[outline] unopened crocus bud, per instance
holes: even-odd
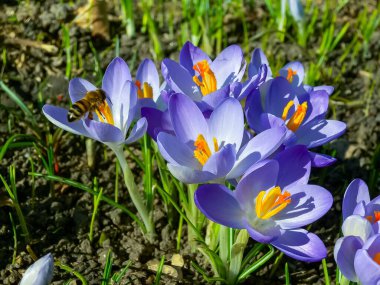
[[[49,285],[53,277],[53,273],[54,263],[53,257],[49,252],[48,254],[39,259],[30,266],[26,271],[19,285]]]

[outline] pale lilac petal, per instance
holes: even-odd
[[[159,148],[161,154],[168,162],[172,164],[181,166],[185,166],[196,169],[200,167],[200,163],[195,159],[193,150],[187,145],[182,142],[176,137],[170,134],[164,133],[166,132],[161,132],[157,137],[157,144]]]
[[[366,218],[356,215],[351,215],[345,219],[342,225],[342,232],[344,236],[356,236],[361,238],[363,242],[367,241],[368,238],[373,235],[373,229],[371,224]]]
[[[205,171],[215,174],[217,178],[223,177],[230,171],[233,166],[235,162],[236,156],[236,152],[235,147],[229,144],[223,147],[217,152],[211,155],[210,157],[204,165],[202,170]]]
[[[137,109],[137,88],[133,82],[129,81],[125,81],[120,92],[121,97],[117,104],[112,104],[112,112],[114,121],[114,125],[122,130],[125,134],[128,130],[130,125],[135,117]]]
[[[363,242],[359,237],[353,236],[346,236],[348,237],[343,237],[338,240],[335,245],[334,250],[334,257],[339,269],[346,278],[354,282],[358,281],[354,266],[354,262],[355,256],[358,250],[362,248]]]
[[[281,231],[280,229],[273,221],[269,220],[256,220],[257,224],[253,225],[248,222],[247,218],[244,219],[245,226],[250,236],[255,240],[261,243],[270,243],[279,236],[281,235]]]
[[[217,139],[218,144],[234,144],[237,150],[240,148],[243,136],[244,130],[244,116],[241,105],[239,101],[233,98],[228,98],[215,109],[212,113],[208,122],[209,124],[209,130],[212,137]]]
[[[139,66],[137,72],[136,76],[136,80],[140,81],[141,85],[145,82],[149,84],[152,88],[154,97],[156,100],[158,97],[160,92],[159,77],[157,69],[153,61],[149,59],[144,59]]]
[[[334,89],[334,87],[332,86],[316,86],[312,88],[314,89],[312,90],[317,91],[322,90],[327,92],[329,96],[333,93]]]
[[[315,262],[320,261],[327,256],[327,250],[325,246],[318,236],[314,234],[302,229],[296,230],[288,230],[284,232],[284,234],[274,241],[270,243],[281,251],[286,255],[290,257],[301,261],[310,262]]]
[[[361,284],[366,285],[370,285],[379,284],[380,280],[380,265],[373,260],[375,256],[380,250],[380,235],[376,235],[372,237],[364,244],[363,249],[359,249],[356,254],[354,263],[355,271]]]
[[[291,195],[291,202],[280,212],[273,217],[282,229],[290,229],[299,228],[308,225],[322,217],[332,206],[333,200],[331,193],[322,187],[315,185],[298,185],[286,188]]]
[[[211,60],[206,53],[203,52],[200,48],[195,46],[189,41],[185,43],[180,52],[180,64],[187,69],[192,76],[196,75],[195,74],[195,70],[192,67],[202,60],[206,60],[209,64],[211,64]]]
[[[148,124],[146,118],[140,118],[136,123],[132,129],[129,135],[129,136],[124,143],[126,144],[130,144],[135,142],[141,138],[146,133]]]
[[[231,172],[227,175],[227,179],[237,178],[241,176],[247,169],[255,163],[268,157],[277,150],[282,143],[285,136],[285,128],[274,128],[265,131],[257,135],[253,138],[244,146],[241,149],[238,153],[236,162]]]
[[[291,84],[283,77],[280,76],[275,78],[270,81],[271,82],[268,88],[267,94],[265,97],[265,111],[274,115],[277,117],[281,118],[284,110],[289,101],[294,100],[295,96],[295,93],[293,89]],[[288,115],[288,119],[295,110],[295,104],[289,110]]]
[[[307,111],[305,119],[302,123],[302,124],[306,124],[312,120],[320,118],[321,119],[325,117],[329,104],[329,96],[326,91],[319,90],[321,91],[314,91],[310,93],[309,97],[309,101],[307,107]]]
[[[185,143],[195,141],[201,133],[207,140],[209,134],[208,127],[207,123],[202,113],[194,102],[190,98],[185,95],[177,93],[171,96],[169,102],[169,111],[174,130],[178,138]]]
[[[365,203],[363,202],[365,201],[360,201],[356,206],[353,211],[351,215],[358,215],[364,217],[366,215],[367,207]],[[371,216],[373,213],[372,211]]]
[[[86,80],[81,78],[74,78],[70,80],[69,85],[69,93],[72,103],[74,103],[78,101],[83,98],[88,91],[92,91],[97,89],[97,87],[93,85],[93,84]]]
[[[217,177],[212,173],[184,166],[176,165],[169,163],[167,164],[168,168],[172,175],[179,180],[184,183],[189,184],[194,184],[205,183],[216,179]]]
[[[223,185],[217,184],[211,184],[207,185],[203,185],[198,188],[195,193],[194,198],[195,203],[202,213],[209,219],[215,222],[231,228],[237,228],[239,229],[244,228],[243,218],[244,214],[239,204],[233,195],[231,190]]]
[[[88,137],[92,137],[91,136],[86,129],[83,124],[83,120],[79,120],[72,122],[68,122],[67,117],[68,110],[60,107],[49,105],[44,105],[42,109],[43,112],[47,119],[52,123],[60,128],[77,135],[83,135]]]
[[[345,132],[346,128],[346,124],[340,121],[330,120],[326,120],[323,119],[319,120],[313,120],[305,125],[301,125],[299,129],[296,131],[297,139],[297,143],[306,145],[309,148],[317,147],[339,137]]]
[[[357,205],[358,204],[363,201],[367,205],[370,201],[370,197],[368,187],[364,181],[360,179],[354,179],[349,185],[346,190],[344,196],[342,206],[343,221],[344,220],[349,216],[352,215],[354,210]]]
[[[311,160],[311,166],[320,168],[329,166],[336,162],[336,158],[329,156],[330,155],[316,153],[309,151],[309,155]]]
[[[220,105],[225,99],[229,98],[230,88],[229,84],[228,86],[222,88],[217,90],[216,91],[211,93],[206,96],[203,96],[202,101],[198,103],[197,103],[200,108],[203,112],[208,110],[212,111]]]
[[[260,191],[265,191],[270,189],[276,186],[277,179],[277,175],[279,170],[279,166],[277,161],[273,160],[265,160],[254,165],[248,170],[240,181],[234,193],[239,202],[247,211],[251,211],[253,203]]]
[[[120,143],[124,142],[125,138],[123,132],[118,128],[113,125],[106,123],[99,122],[94,120],[86,119],[84,125],[87,131],[90,135],[90,136],[99,141],[104,143],[109,142],[116,142]]]
[[[311,163],[307,148],[301,145],[296,145],[281,152],[277,155],[276,159],[279,163],[280,168],[278,175],[277,185],[286,190],[292,186],[299,184],[303,185],[307,184],[310,176]]]
[[[238,75],[242,67],[242,64],[245,62],[242,50],[238,45],[231,45],[222,51],[217,57],[211,64],[210,67],[214,73],[217,80],[217,89],[221,88],[235,81],[239,81]]]
[[[301,85],[305,75],[304,69],[303,65],[299,62],[291,62],[287,64],[279,71],[280,76],[284,77],[282,78],[287,78],[289,68],[296,72],[296,73],[293,77],[291,84],[294,86],[299,86]]]
[[[106,93],[112,103],[112,105],[116,106],[121,105],[125,98],[128,94],[123,94],[123,88],[126,81],[132,81],[132,79],[129,68],[125,61],[119,57],[115,57],[108,66],[105,72],[102,83],[102,88]]]
[[[50,253],[42,257],[32,264],[25,272],[21,281],[18,285],[45,285],[50,284],[51,281],[53,277],[54,264],[54,260],[52,255]]]
[[[199,101],[202,99],[202,95],[198,87],[193,80],[193,79],[189,72],[182,66],[176,62],[170,59],[163,59],[161,66],[162,73],[164,78],[173,91],[177,93],[182,93],[188,96],[195,101]]]

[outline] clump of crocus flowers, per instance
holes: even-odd
[[[327,251],[320,238],[302,228],[319,219],[330,209],[333,201],[331,194],[320,186],[308,184],[312,167],[325,167],[335,162],[335,158],[309,150],[325,144],[345,133],[346,126],[343,122],[326,119],[329,97],[334,89],[329,86],[309,86],[303,83],[305,72],[301,62],[292,62],[273,73],[263,52],[259,49],[254,50],[248,66],[248,77],[243,80],[247,65],[240,47],[236,45],[229,46],[213,60],[199,48],[188,42],[182,48],[178,62],[165,58],[160,65],[164,82],[160,85],[159,75],[154,63],[146,58],[141,64],[134,80],[126,63],[120,58],[114,59],[108,67],[104,76],[101,88],[106,94],[107,114],[95,106],[74,123],[67,120],[68,109],[47,105],[43,109],[44,114],[54,124],[70,132],[92,138],[105,144],[114,150],[121,163],[130,195],[144,223],[146,232],[154,239],[154,228],[151,215],[133,181],[133,176],[126,163],[122,147],[137,141],[147,132],[157,144],[159,152],[167,162],[167,168],[174,177],[189,186],[189,213],[196,215],[196,206],[210,220],[225,227],[220,229],[220,235],[227,228],[244,230],[257,242],[270,244],[292,258],[309,262],[319,261],[326,257]],[[366,225],[365,233],[359,238],[349,238],[339,243],[340,248],[349,247],[357,249],[358,254],[350,256],[352,262],[346,271],[351,280],[361,280],[354,259],[369,255],[376,263],[380,255],[372,255],[372,249],[377,242],[375,222],[379,220],[380,212],[374,211],[368,197],[354,207],[350,200],[349,210],[361,214],[354,218],[347,217],[348,222]],[[75,103],[96,87],[84,79],[72,79],[69,88],[70,99]],[[346,261],[346,251],[337,249],[336,254],[337,262]],[[231,273],[226,279],[228,284],[235,284],[236,276]],[[223,251],[223,238],[219,238],[219,252]],[[196,216],[188,219],[196,222]]]

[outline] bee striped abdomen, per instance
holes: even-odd
[[[72,105],[72,106],[69,110],[67,116],[68,121],[71,122],[75,121],[83,117],[86,112],[90,111],[91,105],[91,103],[85,98],[83,98]]]

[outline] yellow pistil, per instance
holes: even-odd
[[[290,197],[291,195],[289,192],[285,191],[283,195],[281,192],[281,187],[277,186],[268,191],[261,191],[256,198],[256,204],[255,208],[257,217],[261,219],[268,219],[272,217],[277,214],[285,208],[291,201]]]
[[[217,90],[217,83],[216,78],[213,72],[210,68],[208,63],[207,60],[204,60],[197,62],[193,67],[194,70],[198,72],[202,79],[202,81],[200,81],[197,75],[193,76],[193,80],[200,88],[203,95],[204,96],[205,96]]]
[[[212,153],[209,146],[207,142],[202,134],[199,134],[195,142],[194,143],[195,148],[194,153],[194,157],[200,162],[202,166],[205,164],[212,154]],[[214,147],[214,151],[217,152],[219,149],[218,143],[216,138],[213,138]]]
[[[137,87],[137,91],[138,97],[139,99],[148,98],[152,99],[153,97],[153,90],[151,86],[146,82],[142,83],[144,84],[142,86],[141,83],[138,79],[137,81],[136,79],[135,84]]]
[[[373,259],[376,263],[380,265],[380,253],[376,253],[374,257],[373,258]]]
[[[374,212],[373,216],[366,216],[366,218],[369,222],[374,223],[378,222],[379,220],[380,222],[380,211],[374,211]]]
[[[285,120],[287,119],[288,113],[290,109],[294,104],[294,101],[292,100],[288,102],[283,111],[282,118],[282,120],[286,121]]]
[[[306,115],[307,109],[307,102],[304,102],[300,105],[298,105],[297,109],[290,119],[289,120],[287,124],[287,127],[294,132],[295,131],[297,130],[302,123]],[[285,107],[284,112],[286,108],[287,107]]]
[[[287,71],[287,76],[286,78],[291,84],[293,80],[293,76],[297,74],[298,73],[290,68],[288,68]]]
[[[95,111],[98,117],[101,122],[106,122],[106,123],[114,125],[114,122],[112,112],[107,102],[105,101],[104,103],[99,106],[98,107]]]

